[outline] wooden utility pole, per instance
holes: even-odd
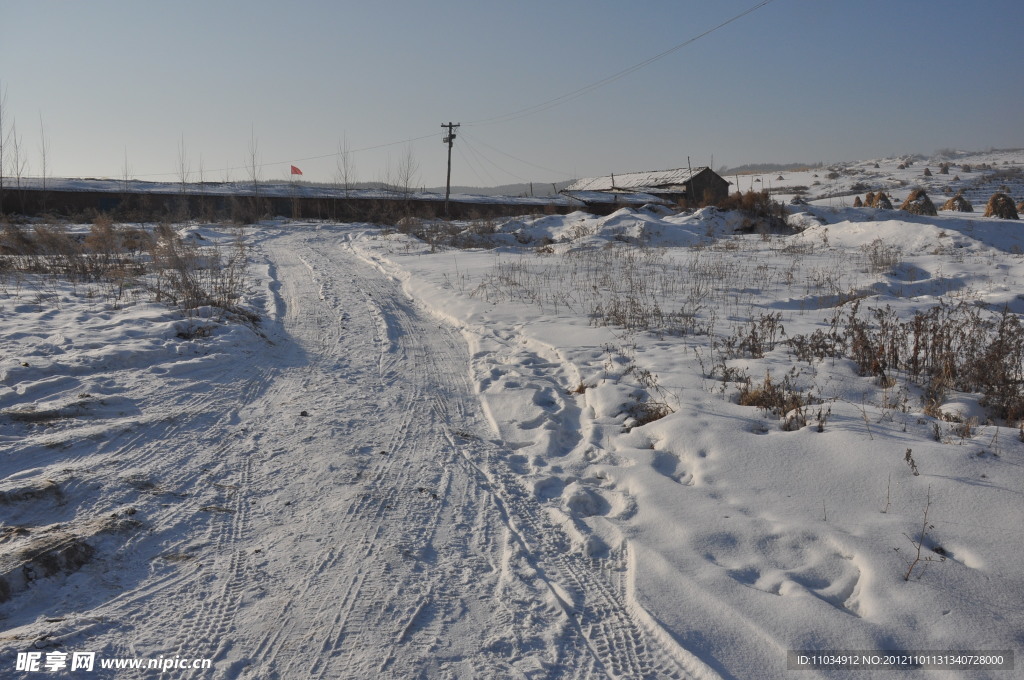
[[[696,198],[689,196],[691,192],[695,194],[694,188],[692,168],[689,155],[687,156],[688,176],[688,181],[683,185],[687,187],[686,194],[686,199],[688,204],[692,202],[692,203],[696,204]]]
[[[450,179],[451,177],[451,155],[453,143],[456,137],[454,129],[460,127],[460,124],[450,123],[440,125],[443,128],[448,128],[448,134],[441,140],[448,145],[448,161],[447,170],[446,189],[444,209],[445,217],[449,216]]]

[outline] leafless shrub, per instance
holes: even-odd
[[[759,384],[755,384],[747,376],[737,396],[737,404],[744,406],[752,406],[762,409],[765,413],[784,419],[783,428],[788,431],[800,428],[807,424],[805,407],[819,402],[812,394],[803,392],[796,384],[797,369],[795,367],[786,374],[781,382],[773,381],[770,372],[766,373],[764,378]]]
[[[922,577],[927,566],[933,562],[943,562],[946,558],[943,551],[938,547],[932,549],[939,557],[935,557],[928,555],[922,557],[922,549],[928,541],[929,532],[935,529],[934,525],[929,523],[928,518],[931,502],[929,485],[927,495],[926,503],[923,513],[922,527],[916,538],[903,534],[912,544],[914,551],[909,557],[904,558],[908,568],[903,577],[905,581],[909,581],[918,565],[924,563],[918,572],[917,579]]]
[[[94,219],[88,234],[83,237],[73,234],[62,224],[37,224],[30,232],[7,224],[0,236],[0,271],[70,282],[75,292],[79,284],[88,283],[90,296],[99,288],[114,304],[120,304],[126,294],[137,295],[148,289],[155,301],[169,303],[188,310],[201,306],[211,306],[237,313],[255,321],[255,316],[236,307],[246,285],[246,253],[241,231],[236,242],[224,252],[213,246],[201,247],[181,239],[167,224],[158,225],[151,234],[137,227],[117,226],[108,216],[100,215]]]
[[[904,457],[904,462],[906,462],[911,471],[914,476],[919,476],[920,474],[915,460],[912,455],[912,449],[907,448]]]
[[[17,256],[34,254],[35,245],[32,240],[19,223],[9,221],[4,219],[0,233],[0,254]]]
[[[785,209],[783,205],[772,199],[769,191],[765,190],[757,192],[751,190],[745,193],[736,192],[717,202],[716,207],[723,210],[735,210],[741,212],[745,218],[743,229],[749,231],[776,231],[785,230]]]
[[[750,321],[747,325],[737,330],[734,335],[724,339],[721,343],[722,349],[727,356],[740,357],[761,358],[774,349],[779,340],[780,335],[785,336],[785,330],[781,322],[782,314],[778,312],[773,314],[762,314],[755,320]]]
[[[942,419],[941,406],[950,390],[981,393],[981,404],[990,409],[994,416],[1012,422],[1024,418],[1024,323],[1007,309],[994,316],[971,304],[963,302],[953,305],[943,302],[902,322],[891,307],[869,309],[865,319],[860,313],[860,301],[854,301],[845,314],[834,317],[829,331],[819,330],[808,336],[793,337],[787,341],[799,359],[809,361],[834,356],[847,356],[855,362],[861,375],[878,377],[883,384],[891,384],[897,372],[920,385],[926,414]]]
[[[1019,317],[1004,308],[994,327],[990,330],[987,347],[971,362],[967,377],[983,394],[982,404],[994,410],[997,416],[1010,421],[1024,419],[1024,326]]]
[[[626,410],[627,414],[636,421],[635,426],[642,426],[665,417],[675,412],[668,404],[663,402],[641,401],[636,401],[628,406]]]
[[[808,335],[797,335],[787,340],[796,358],[809,364],[816,360],[820,361],[827,358],[837,358],[843,355],[843,349],[841,345],[841,339],[833,332],[827,332],[821,329],[817,329]]]
[[[868,258],[870,265],[870,270],[874,273],[891,273],[895,267],[901,263],[902,255],[902,250],[899,246],[884,243],[881,239],[875,239],[872,243],[862,246],[861,250]]]
[[[157,302],[167,302],[188,311],[207,306],[219,308],[255,320],[251,314],[238,307],[238,301],[245,289],[247,264],[245,248],[241,233],[229,252],[225,254],[214,248],[201,248],[174,235],[166,234],[154,241],[150,250],[152,278],[147,284]]]

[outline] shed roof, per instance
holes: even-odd
[[[691,168],[683,168],[659,171],[645,171],[611,175],[601,177],[580,179],[565,188],[565,191],[610,191],[616,189],[649,189],[684,184],[694,176],[707,169],[706,166]]]
[[[664,199],[654,194],[643,192],[620,192],[586,191],[572,191],[564,189],[559,193],[571,200],[577,200],[588,205],[641,205],[650,203],[659,204],[668,204]]]

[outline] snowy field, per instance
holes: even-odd
[[[914,188],[924,188],[938,208],[950,197],[962,193],[983,215],[985,203],[994,192],[1003,191],[1010,194],[1017,203],[1024,199],[1024,153],[1019,150],[993,151],[981,153],[949,150],[931,156],[909,155],[867,161],[845,162],[794,172],[789,171],[755,174],[727,175],[726,179],[743,192],[767,190],[780,199],[787,201],[798,196],[812,203],[835,207],[850,207],[858,195],[863,199],[867,191],[888,192],[897,208]]]
[[[1020,317],[1024,312],[1024,235],[1019,222],[982,217],[986,196],[969,196],[977,212],[922,217],[895,210],[851,207],[853,182],[884,183],[897,200],[926,165],[890,159],[837,170],[833,194],[789,209],[793,233],[743,233],[744,217],[711,209],[683,215],[661,208],[445,225],[473,248],[453,248],[374,225],[274,222],[246,230],[252,283],[243,305],[264,319],[254,326],[203,308],[187,314],[108,288],[6,274],[0,288],[0,677],[47,677],[15,669],[21,654],[58,664],[60,653],[96,652],[96,670],[57,676],[110,678],[672,678],[893,677],[896,671],[787,671],[788,650],[1017,653],[1024,647],[1024,446]],[[209,670],[101,670],[99,659],[211,659]],[[237,237],[228,226],[191,225],[181,233],[226,246]],[[935,670],[928,678],[1009,678],[1012,670]],[[937,205],[962,158],[945,175],[933,163],[926,187]],[[997,154],[969,161],[999,169],[1024,158]],[[818,169],[771,182],[811,187]],[[1014,181],[990,171],[980,183]]]

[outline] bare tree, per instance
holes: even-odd
[[[409,199],[413,190],[413,185],[416,179],[420,166],[413,153],[411,145],[407,145],[404,153],[397,167],[396,174],[396,178],[399,185],[403,200]]]
[[[131,211],[132,205],[135,201],[130,190],[130,184],[132,177],[132,169],[129,162],[126,145],[123,149],[123,159],[120,182],[121,186],[121,200],[118,209],[123,214],[127,214]]]
[[[185,194],[186,186],[191,177],[191,167],[188,159],[186,143],[182,134],[179,142],[177,156],[177,172],[182,192]]]
[[[121,171],[122,179],[122,192],[127,195],[129,191],[129,183],[131,179],[132,169],[128,162],[127,148],[124,146],[123,159],[123,163]]]
[[[28,168],[28,158],[23,146],[23,139],[18,135],[16,125],[16,119],[12,119],[10,135],[11,159],[12,174],[15,180],[15,184],[21,204],[22,212],[25,208],[25,198],[22,186],[22,178],[26,175]]]
[[[261,162],[259,152],[258,141],[254,134],[254,130],[251,130],[249,145],[245,164],[249,179],[253,186],[252,211],[250,218],[253,221],[259,219],[261,212],[261,205],[259,189],[260,182]]]
[[[337,181],[344,189],[346,198],[350,189],[356,181],[352,155],[346,135],[338,146],[337,161],[336,159],[337,168],[336,177]]]
[[[183,134],[179,141],[177,157],[177,170],[180,187],[181,214],[184,219],[189,218],[188,211],[187,186],[191,177],[191,167],[188,159],[187,150]]]
[[[200,197],[199,202],[199,210],[200,218],[205,220],[209,219],[205,194],[204,163],[202,154],[200,153],[198,169],[198,188]]]
[[[47,166],[49,150],[49,141],[46,135],[43,121],[42,112],[39,113],[40,133],[40,147],[41,173],[41,201],[42,211],[46,213],[46,194]]]
[[[380,189],[384,192],[391,192],[395,188],[393,180],[394,171],[392,166],[391,155],[388,153],[385,166],[382,170],[378,170],[377,178],[377,182],[380,186]]]
[[[6,105],[7,96],[6,93],[6,87],[0,83],[0,216],[4,211],[4,173],[6,169],[6,162],[5,151],[7,144]]]
[[[246,167],[249,178],[253,186],[254,195],[258,196],[260,179],[260,159],[258,145],[258,141],[253,132],[251,134],[248,149],[248,153],[246,161]]]

